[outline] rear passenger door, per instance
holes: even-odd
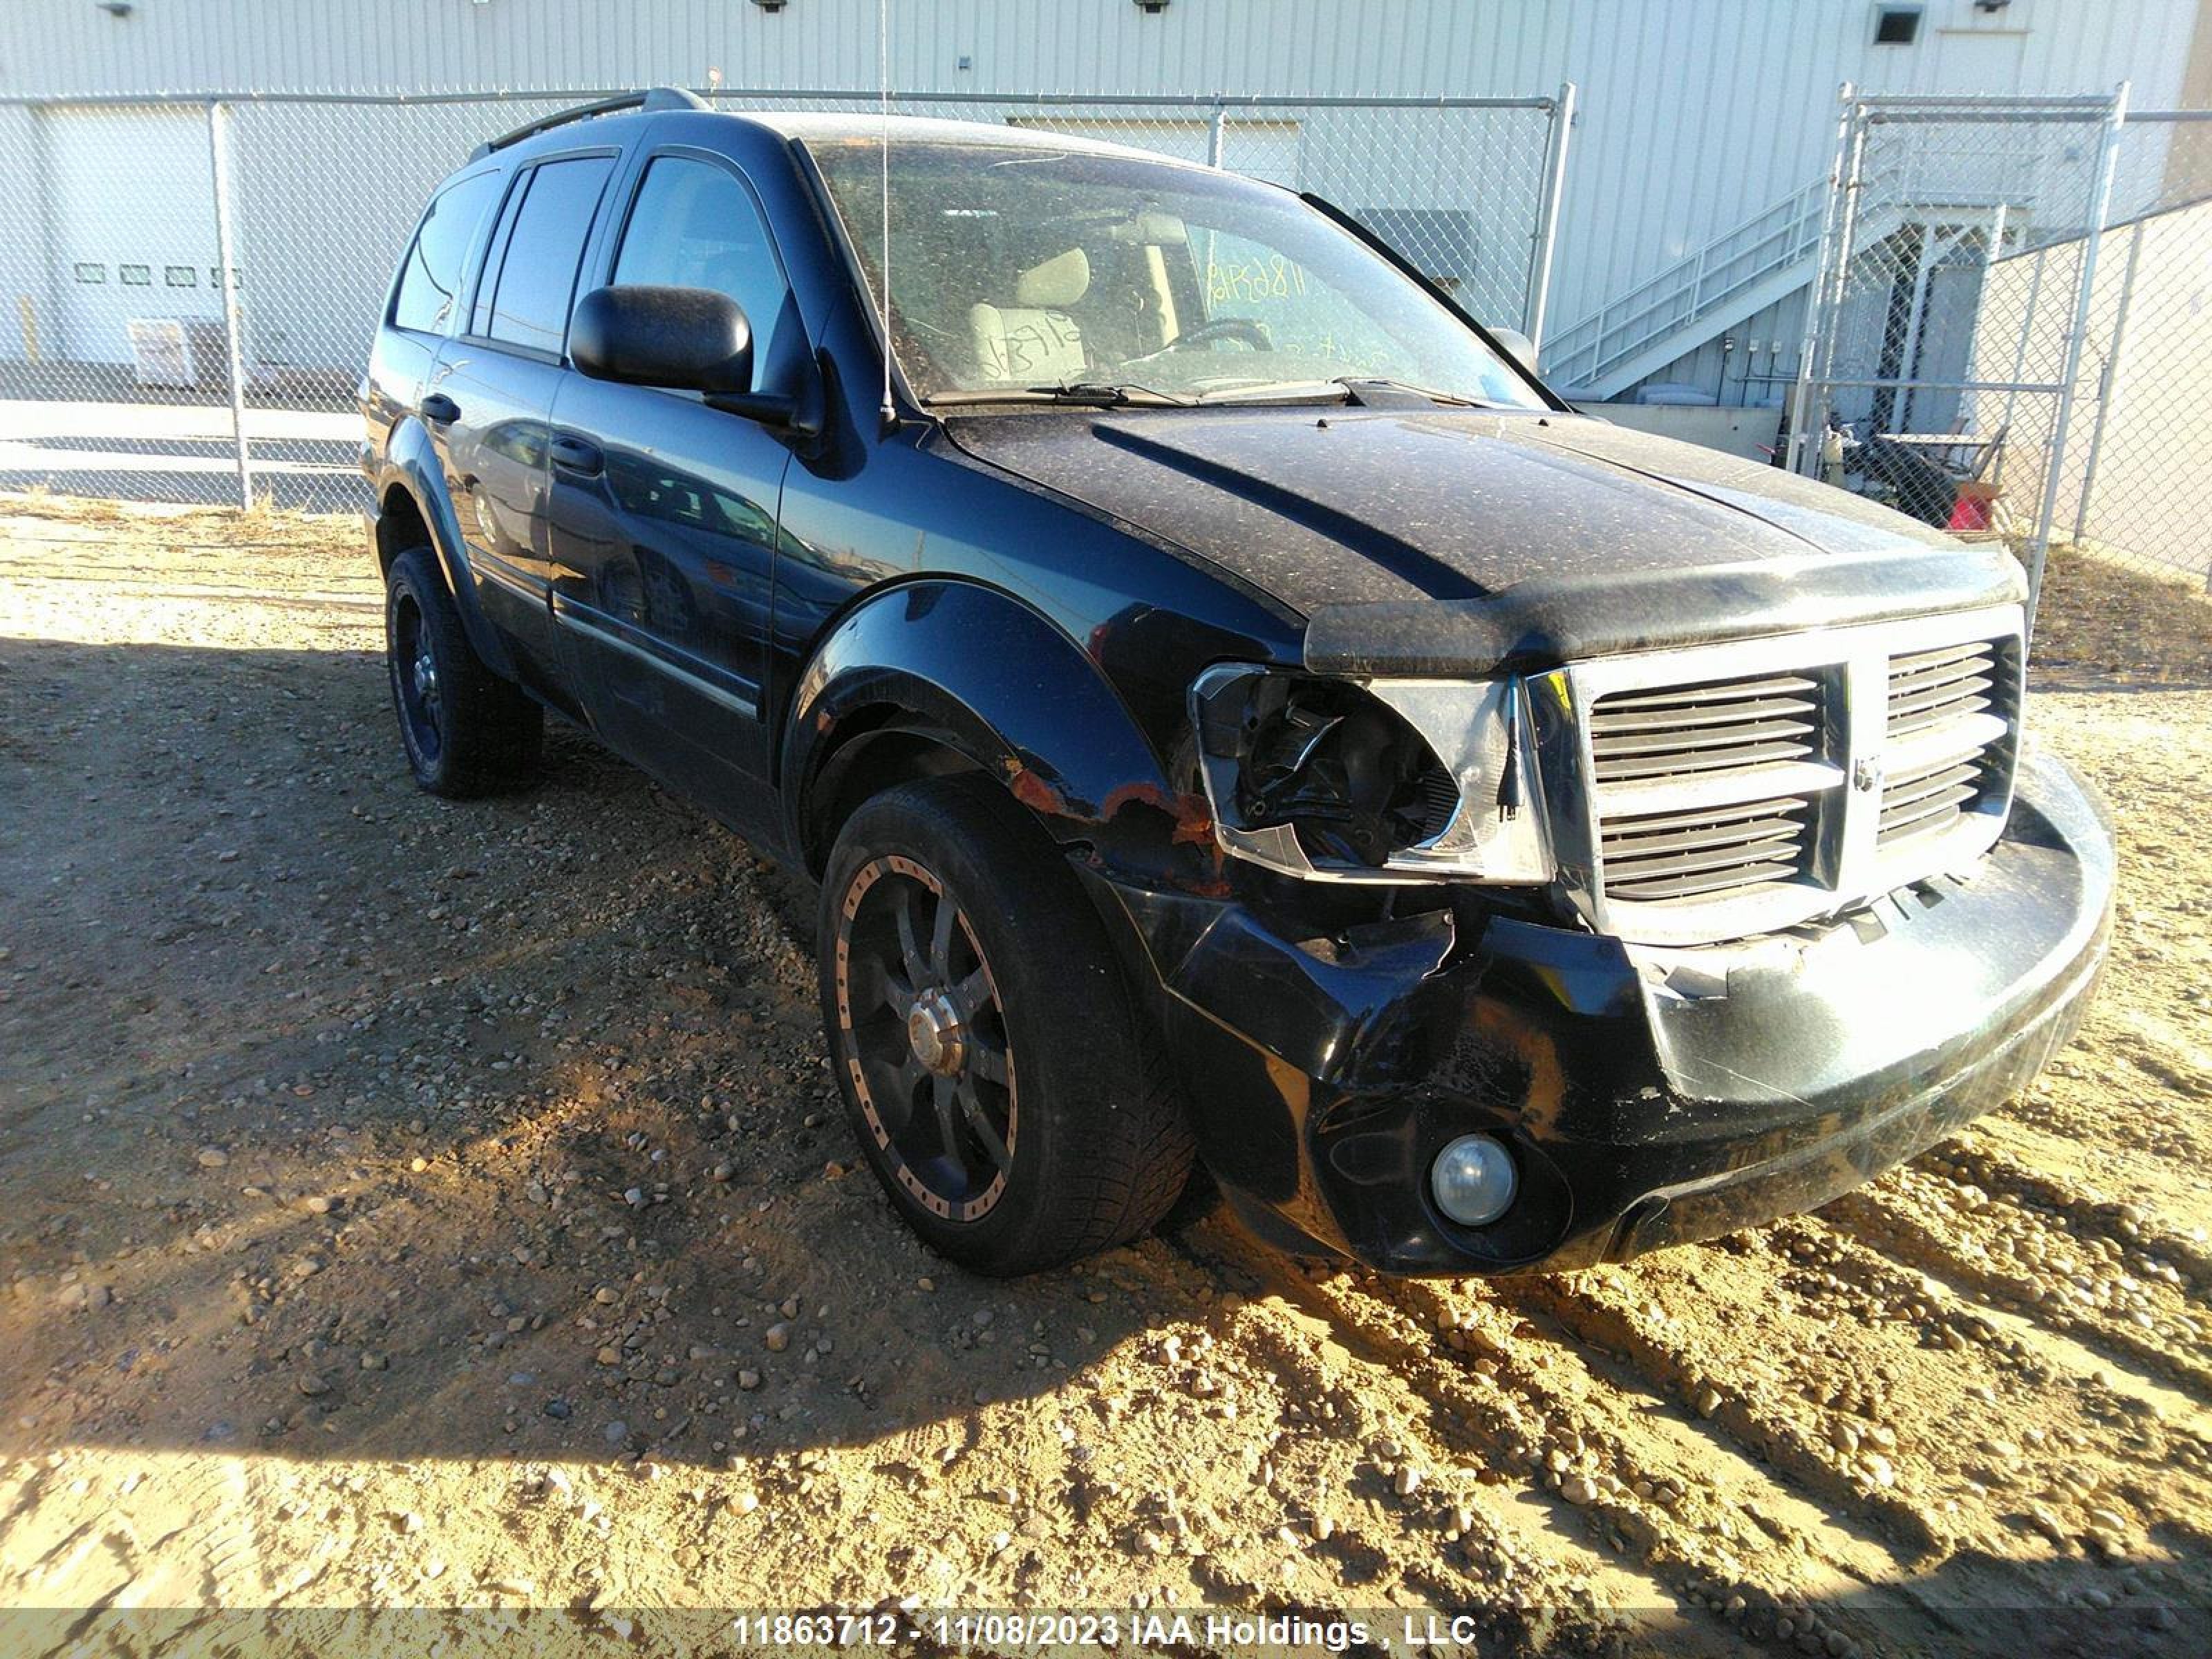
[[[791,451],[759,423],[708,407],[696,393],[596,381],[572,370],[563,376],[553,411],[550,507],[552,599],[560,635],[596,726],[617,747],[740,828],[769,824],[763,686],[781,484]],[[755,341],[755,387],[790,383],[790,367],[809,349],[784,267],[756,193],[730,161],[708,151],[666,146],[647,154],[584,286],[647,284],[712,289],[735,298],[750,322]]]
[[[504,177],[495,163],[489,163],[445,185],[427,207],[392,288],[383,327],[376,331],[362,388],[363,410],[374,445],[381,454],[393,425],[413,414],[446,340],[465,320],[466,271],[483,227],[500,203]]]
[[[446,344],[424,391],[420,408],[438,433],[448,489],[460,523],[483,612],[511,641],[525,684],[566,707],[551,623],[544,523],[550,412],[562,372],[567,327],[583,253],[617,155],[600,150],[540,160],[518,171],[509,186],[483,258],[464,331]]]

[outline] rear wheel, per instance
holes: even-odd
[[[939,1252],[978,1272],[1008,1275],[1039,1270],[1122,1243],[1156,1224],[1182,1190],[1191,1166],[1192,1142],[1157,1047],[1103,933],[1057,849],[1020,808],[986,781],[951,777],[903,786],[866,802],[842,830],[826,872],[818,934],[823,1006],[838,1079],[862,1152],[908,1223]]]
[[[393,702],[410,769],[422,789],[445,797],[466,798],[511,788],[536,776],[542,752],[544,710],[521,690],[488,669],[467,641],[458,611],[430,549],[418,546],[397,556],[386,576],[387,663]]]

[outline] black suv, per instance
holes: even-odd
[[[2073,1030],[2105,952],[2113,857],[2101,810],[2067,769],[2021,746],[2025,583],[2013,558],[1789,474],[1577,416],[1437,287],[1327,203],[1195,165],[1018,127],[719,112],[664,91],[580,109],[487,146],[436,190],[394,283],[362,393],[395,702],[410,765],[426,789],[463,797],[526,779],[550,709],[820,882],[818,959],[829,1053],[861,1149],[899,1211],[935,1249],[983,1272],[1030,1271],[1130,1238],[1161,1218],[1199,1161],[1270,1237],[1401,1272],[1482,1273],[1612,1260],[1825,1200],[2008,1097]]]

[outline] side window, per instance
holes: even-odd
[[[477,283],[471,314],[465,333],[479,337],[489,335],[494,291],[514,223],[528,192],[532,174],[527,169],[517,175],[495,221],[483,258],[482,276]]]
[[[757,351],[764,356],[787,290],[762,216],[748,188],[721,167],[685,157],[663,156],[650,162],[623,234],[613,276],[616,284],[671,285],[714,289],[737,301],[753,328]]]
[[[497,341],[558,353],[564,339],[582,250],[614,159],[596,155],[540,164],[530,173],[491,286],[489,307],[479,307],[474,330]]]
[[[501,175],[486,172],[454,183],[434,198],[418,229],[405,261],[392,315],[395,326],[422,331],[443,333],[453,311],[469,249],[478,225],[496,196]]]

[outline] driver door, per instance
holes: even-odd
[[[595,727],[619,750],[739,827],[769,828],[764,684],[781,492],[791,451],[758,422],[708,407],[697,393],[598,381],[571,369],[563,374],[552,408],[548,521],[553,608],[562,645]],[[659,284],[712,289],[734,298],[755,334],[756,386],[781,384],[807,345],[783,266],[754,191],[729,161],[708,152],[675,147],[647,156],[598,274],[581,285]]]

